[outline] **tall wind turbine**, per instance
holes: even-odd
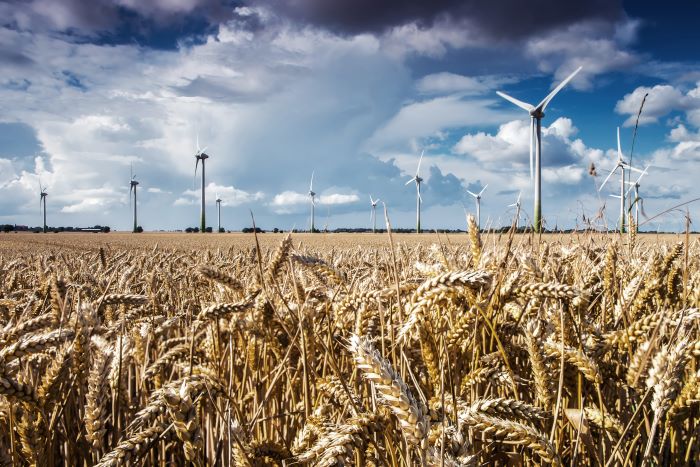
[[[626,194],[629,200],[629,195],[632,190],[634,190],[634,199],[630,205],[630,210],[633,203],[635,210],[635,231],[638,231],[639,219],[640,204],[644,201],[639,195],[640,180],[647,172],[649,166],[647,166],[642,172],[635,182],[627,181],[626,183],[631,186]]]
[[[132,232],[136,234],[138,226],[137,219],[137,187],[140,183],[135,179],[135,175],[133,172],[133,165],[131,168],[130,191],[130,202],[131,200],[131,193],[133,190],[133,228]]]
[[[620,194],[613,197],[620,199],[620,208],[619,229],[622,234],[625,230],[625,170],[629,170],[643,173],[643,171],[632,167],[623,160],[620,141],[620,134],[619,127],[617,127],[617,158],[616,165],[600,186],[599,190],[600,192],[616,170],[620,168]]]
[[[310,232],[313,233],[315,232],[315,197],[316,193],[313,190],[313,182],[314,172],[313,170],[311,176],[309,192],[308,193],[310,197],[311,207]]]
[[[405,184],[408,185],[412,182],[415,182],[416,186],[417,193],[416,204],[416,215],[417,217],[416,232],[419,233],[421,232],[420,215],[420,210],[422,199],[420,193],[420,185],[423,181],[419,174],[421,164],[424,153],[422,150],[417,168],[416,175]]]
[[[41,183],[39,183],[40,191],[40,213],[41,211],[41,206],[43,201],[43,232],[47,234],[48,230],[46,220],[46,197],[49,195],[46,191],[46,187],[42,187]]]
[[[376,207],[378,203],[380,200],[379,198],[375,200],[373,199],[371,195],[370,196],[371,210],[370,221],[373,222],[372,232],[376,234]]]
[[[468,193],[474,197],[476,202],[477,220],[477,226],[480,231],[480,206],[481,196],[485,190],[487,188],[488,184],[487,185],[483,187],[481,191],[477,194],[474,193],[468,190],[467,191]]]
[[[541,127],[541,120],[545,115],[544,111],[549,103],[562,88],[571,81],[574,77],[583,67],[579,67],[563,81],[536,106],[530,104],[519,100],[497,90],[498,95],[519,107],[529,112],[531,118],[530,125],[530,177],[533,178],[533,152],[534,154],[534,179],[535,183],[534,192],[534,229],[538,234],[541,230],[542,225],[541,210],[541,148],[542,144]]]
[[[200,150],[198,134],[196,143],[197,147],[195,156],[196,160],[195,171],[195,178],[197,173],[197,169],[201,159],[202,168],[201,175],[201,199],[200,222],[200,232],[204,233],[206,230],[205,198],[205,161],[210,157],[205,153],[206,147]]]
[[[218,194],[216,196],[216,200],[218,215],[218,226],[217,233],[222,231],[221,230],[221,204],[222,200]]]

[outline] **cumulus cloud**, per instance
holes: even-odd
[[[210,182],[205,189],[205,199],[208,204],[215,204],[217,196],[221,199],[223,206],[238,206],[255,201],[264,199],[264,193],[260,192],[250,193],[236,188],[232,186],[225,186]],[[173,204],[177,206],[196,205],[200,204],[201,194],[201,189],[188,189],[183,192],[181,197],[177,198]]]
[[[633,92],[627,94],[616,103],[615,110],[618,114],[629,116],[625,122],[625,126],[633,126],[635,122],[644,95],[648,94],[642,114],[639,121],[640,125],[653,123],[674,111],[687,111],[687,118],[696,126],[700,126],[700,81],[697,87],[685,92],[672,85],[664,84],[648,87],[644,86],[636,88]]]
[[[283,214],[287,214],[300,212],[310,205],[310,198],[308,194],[291,191],[285,191],[275,195],[269,204],[275,213]],[[348,194],[338,193],[324,193],[316,196],[315,202],[317,206],[321,205],[330,206],[337,206],[353,204],[359,201],[359,195],[352,193]]]

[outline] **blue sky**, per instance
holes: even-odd
[[[572,227],[602,212],[611,226],[618,214],[611,184],[598,195],[597,187],[614,164],[616,125],[621,127],[623,150],[628,158],[636,114],[644,94],[649,93],[640,124],[633,163],[651,167],[641,186],[645,212],[650,216],[700,195],[696,181],[700,147],[700,70],[694,49],[700,40],[698,3],[673,1],[624,3],[602,0],[571,4],[546,0],[482,2],[475,1],[265,0],[233,1],[211,0],[95,0],[0,1],[0,103],[0,223],[40,225],[38,181],[48,186],[48,224],[57,226],[107,224],[118,229],[130,228],[129,171],[132,163],[138,179],[140,224],[147,230],[184,228],[198,224],[199,183],[193,179],[196,134],[211,157],[207,162],[208,224],[215,223],[214,195],[221,195],[223,225],[234,230],[250,225],[250,209],[261,227],[286,229],[309,225],[308,182],[315,170],[317,227],[369,226],[369,194],[386,201],[394,227],[413,227],[415,215],[415,188],[403,185],[412,176],[423,149],[423,228],[464,228],[464,208],[473,212],[475,203],[466,192],[488,184],[482,200],[482,226],[507,224],[514,211],[508,207],[522,191],[524,215],[532,215],[532,185],[528,174],[528,115],[495,95],[498,89],[535,104],[578,65],[584,70],[550,103],[543,124],[543,214],[548,226]],[[645,229],[682,230],[684,214],[674,211],[645,225]],[[698,218],[699,205],[690,205],[691,218]],[[594,163],[599,176],[588,176],[589,164]]]

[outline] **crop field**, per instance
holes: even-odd
[[[700,245],[694,236],[571,234],[535,236],[479,233],[472,219],[469,234],[317,234],[118,234],[0,234],[0,465],[114,466],[118,465],[325,466],[356,465],[378,466],[581,465],[689,464],[700,458],[700,328]]]

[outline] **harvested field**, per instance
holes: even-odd
[[[468,234],[379,235],[363,234],[261,234],[257,242],[252,234],[0,234],[0,463],[4,465],[249,465],[337,465],[444,466],[492,464],[635,465],[642,463],[685,464],[700,457],[698,444],[700,329],[700,246],[694,237],[675,236],[563,235],[481,235],[474,229]]]

